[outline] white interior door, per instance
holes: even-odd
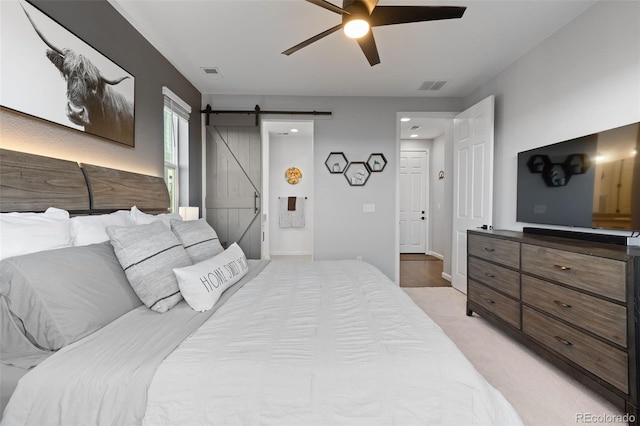
[[[493,187],[494,125],[494,97],[490,96],[472,107],[461,113],[454,118],[454,180],[452,262],[452,283],[453,287],[465,293],[467,288],[467,229],[492,225]]]
[[[427,208],[428,202],[427,178],[428,172],[428,153],[424,151],[401,151],[400,160],[400,253],[426,253],[428,222]]]

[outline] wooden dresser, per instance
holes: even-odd
[[[638,338],[640,315],[640,248],[636,248],[508,231],[469,230],[468,235],[468,275],[467,316],[476,312],[540,355],[634,416],[637,423],[639,384]]]

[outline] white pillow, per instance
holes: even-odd
[[[126,210],[122,210],[109,214],[94,215],[84,216],[77,216],[70,219],[71,225],[72,244],[75,246],[82,246],[108,241],[109,237],[106,232],[106,227],[111,225],[122,226],[132,226],[134,223],[130,216],[130,212]]]
[[[203,312],[212,308],[225,290],[240,280],[249,271],[248,263],[242,249],[234,243],[222,253],[212,258],[191,266],[173,269],[177,279],[179,287],[183,297],[192,309]]]
[[[48,208],[45,213],[0,213],[0,259],[31,253],[70,246],[72,242],[69,215],[67,211],[55,208]]]
[[[138,209],[137,206],[133,206],[130,211],[131,218],[136,225],[149,224],[157,220],[159,220],[165,225],[171,229],[170,220],[182,220],[182,217],[178,214],[172,213],[153,215],[145,213]]]

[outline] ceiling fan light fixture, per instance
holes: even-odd
[[[347,22],[344,26],[344,32],[348,37],[356,39],[365,36],[369,32],[370,28],[369,24],[365,19],[355,18],[357,19],[352,19]]]

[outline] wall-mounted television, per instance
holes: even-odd
[[[517,194],[517,221],[536,224],[560,225],[573,227],[630,230],[640,230],[640,122],[627,125],[518,153]]]

